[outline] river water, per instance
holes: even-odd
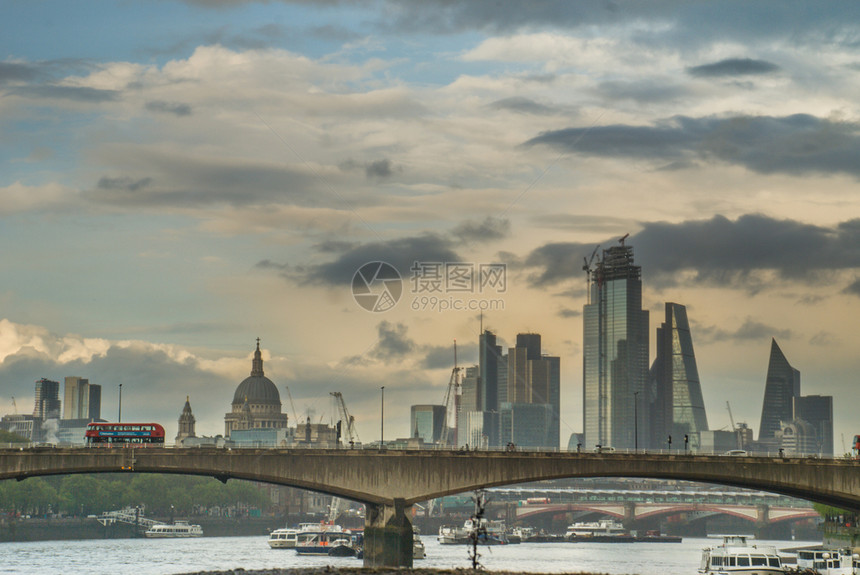
[[[126,539],[0,543],[0,573],[31,574],[60,573],[67,575],[162,575],[243,568],[247,570],[253,569],[334,566],[360,567],[362,562],[354,558],[299,556],[292,550],[273,550],[268,547],[265,536],[247,537],[208,537],[192,539]],[[537,573],[579,572],[650,575],[696,575],[702,548],[720,543],[718,539],[689,538],[680,543],[527,543],[507,546],[479,547],[480,563],[489,571],[519,571]],[[470,563],[466,546],[437,544],[435,536],[424,535],[422,539],[426,547],[427,559],[415,561],[415,567],[444,568],[468,568]],[[771,542],[779,549],[811,545],[816,542]]]

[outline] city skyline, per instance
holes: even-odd
[[[0,234],[7,248],[0,259],[0,413],[11,413],[33,394],[33,381],[78,375],[101,387],[101,417],[116,419],[120,383],[124,418],[165,423],[172,438],[186,395],[191,397],[199,436],[222,433],[230,396],[248,372],[254,338],[262,338],[266,371],[283,398],[289,385],[298,412],[328,413],[329,392],[342,391],[365,441],[379,435],[380,387],[385,386],[386,435],[409,437],[409,412],[391,406],[442,403],[453,362],[452,340],[459,340],[460,365],[478,364],[478,337],[485,327],[496,334],[541,333],[547,353],[561,358],[561,436],[582,430],[582,310],[587,298],[583,259],[628,235],[642,269],[643,309],[660,318],[666,301],[683,304],[688,313],[709,427],[729,427],[725,402],[758,433],[771,338],[804,376],[804,394],[834,397],[834,449],[856,433],[851,406],[858,400],[855,317],[860,315],[860,259],[857,255],[860,51],[853,40],[860,7],[827,1],[815,5],[670,2],[648,8],[623,0],[607,5],[545,1],[500,6],[458,1],[332,3],[168,0],[72,5],[57,1],[4,4],[0,21]],[[371,262],[386,262],[402,276],[401,292],[384,292],[389,311],[369,312],[354,299],[356,271]],[[479,309],[437,312],[422,307],[436,262],[479,274],[475,285],[459,275],[439,296],[495,305],[480,318]],[[655,322],[651,321],[649,359],[656,357]]]

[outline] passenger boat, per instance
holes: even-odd
[[[860,566],[860,557],[847,549],[826,549],[822,547],[797,549],[797,562],[796,567],[798,572],[813,573],[820,575],[853,575]]]
[[[354,557],[357,553],[357,549],[352,540],[346,537],[340,537],[340,538],[333,540],[329,546],[327,555],[335,557]]]
[[[269,546],[274,549],[290,549],[295,548],[299,531],[299,529],[289,528],[275,529],[269,534],[268,541]]]
[[[329,555],[331,550],[337,547],[344,547],[344,539],[353,550],[352,555],[355,555],[356,546],[352,534],[349,530],[344,530],[338,525],[322,525],[323,529],[311,531],[300,531],[297,536],[297,541],[295,547],[297,554],[302,555]],[[348,550],[340,548],[336,553],[344,553]]]
[[[177,521],[172,524],[160,524],[154,525],[144,532],[145,537],[150,538],[176,538],[201,537],[203,533],[201,525],[194,525],[190,524],[186,521]]]
[[[451,526],[441,526],[437,540],[440,544],[459,544],[470,543],[473,534],[477,532],[478,544],[485,545],[503,545],[511,543],[505,531],[505,523],[502,521],[494,521],[482,518],[478,524],[473,519],[466,520],[462,528]]]
[[[722,545],[703,549],[701,563],[698,572],[705,575],[766,575],[783,574],[786,570],[775,548],[768,545],[753,545],[748,543],[746,536],[740,535],[723,536]]]
[[[565,534],[565,539],[571,540],[585,538],[593,541],[596,537],[603,539],[607,538],[628,537],[628,533],[622,524],[611,520],[601,520],[596,522],[582,522],[569,525]]]

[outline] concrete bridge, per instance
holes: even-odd
[[[71,449],[39,448],[22,450],[0,450],[0,479],[21,479],[42,475],[107,472],[143,472],[187,474],[212,476],[224,481],[233,478],[266,482],[314,490],[366,503],[365,566],[411,566],[412,528],[407,510],[416,502],[481,488],[533,481],[574,477],[638,477],[700,481],[769,491],[860,511],[860,462],[852,460],[648,454],[537,452],[452,451],[419,450],[409,451],[285,449],[241,449],[85,448]]]

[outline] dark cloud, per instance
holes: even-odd
[[[390,160],[386,159],[375,161],[366,165],[365,169],[366,175],[368,179],[377,178],[381,179],[390,177],[392,174],[392,165]]]
[[[160,101],[150,101],[145,104],[145,108],[151,112],[171,114],[177,116],[190,116],[193,110],[189,104]]]
[[[556,315],[563,318],[570,318],[579,317],[583,314],[580,310],[576,310],[565,308],[563,308],[558,311]]]
[[[860,278],[856,279],[849,285],[843,290],[843,293],[853,295],[860,297]]]
[[[406,325],[402,323],[393,324],[387,321],[382,321],[377,325],[378,335],[378,341],[369,354],[376,359],[387,361],[400,361],[410,354],[416,347],[415,342],[407,336],[408,329]]]
[[[651,126],[613,125],[584,128],[570,128],[546,132],[528,141],[525,145],[545,144],[567,152],[591,156],[673,162],[698,160],[723,162],[740,165],[759,173],[784,173],[797,175],[845,173],[860,178],[860,125],[849,122],[839,122],[804,114],[780,117],[762,116],[712,117],[695,118],[678,116],[660,121]]]
[[[710,219],[672,223],[660,222],[642,223],[640,231],[626,240],[634,249],[636,263],[642,266],[644,280],[650,285],[661,287],[677,284],[682,276],[685,282],[710,286],[731,287],[755,291],[769,288],[764,273],[773,272],[784,278],[815,284],[828,280],[830,272],[860,268],[860,220],[850,220],[831,228],[807,224],[793,220],[780,220],[761,215],[744,215],[733,221],[719,215]],[[594,244],[560,242],[547,244],[532,251],[523,259],[523,268],[534,270],[528,280],[535,286],[553,285],[571,279],[585,279],[583,265],[594,249]],[[602,242],[604,249],[616,244],[614,238]],[[860,282],[846,290],[856,290],[860,296]]]
[[[728,331],[720,327],[712,326],[695,326],[692,330],[696,339],[706,342],[728,341],[739,342],[763,340],[772,338],[785,339],[792,339],[796,335],[789,329],[783,329],[768,325],[747,317],[742,325],[732,331]]]
[[[469,220],[460,223],[452,230],[452,234],[463,242],[483,242],[496,240],[506,238],[510,233],[510,220],[488,216],[481,222]]]
[[[97,184],[97,188],[104,190],[121,190],[135,192],[149,186],[153,183],[153,179],[149,177],[135,179],[127,177],[104,177],[100,178]]]
[[[595,91],[598,96],[604,99],[616,101],[623,100],[629,100],[640,103],[671,102],[688,95],[689,89],[666,80],[651,79],[631,82],[617,81],[609,81],[601,83],[597,86]]]
[[[452,369],[454,366],[454,354],[453,345],[446,346],[427,346],[422,348],[422,352],[426,354],[422,364],[425,369]],[[476,364],[478,360],[478,345],[475,343],[462,344],[458,342],[457,347],[457,361],[460,367],[470,365]]]
[[[492,102],[487,107],[497,110],[505,110],[524,114],[543,115],[550,115],[558,113],[557,109],[539,103],[524,97],[511,97]]]
[[[322,242],[318,243],[313,246],[316,251],[323,253],[338,253],[345,252],[359,245],[357,242],[351,242],[339,240],[327,240]]]
[[[691,75],[697,77],[716,77],[735,76],[764,75],[773,73],[779,71],[780,67],[773,63],[762,60],[755,60],[747,58],[735,58],[731,59],[725,59],[718,62],[691,67],[687,68],[687,72]]]
[[[52,85],[33,85],[14,88],[10,93],[25,97],[30,97],[50,99],[58,99],[89,103],[101,103],[118,100],[120,96],[120,91],[112,90],[97,89],[89,87],[83,87]]]
[[[302,267],[296,267],[264,260],[256,264],[259,268],[276,270],[285,278],[305,284],[315,284],[342,287],[351,287],[353,277],[359,268],[367,263],[379,261],[388,263],[397,269],[406,287],[411,277],[410,269],[415,262],[458,262],[462,261],[458,254],[453,251],[453,241],[437,235],[428,234],[420,236],[402,238],[357,245],[343,252],[332,262]]]
[[[0,62],[0,85],[12,82],[20,82],[32,80],[37,77],[38,73],[36,68],[28,64],[8,62]]]
[[[138,207],[196,207],[216,205],[255,206],[272,204],[335,208],[343,205],[343,199],[333,188],[314,173],[288,166],[238,158],[206,157],[176,153],[169,154],[158,150],[130,146],[104,152],[118,171],[125,165],[137,172],[144,171],[154,174],[153,179],[159,182],[159,186],[151,185],[140,189],[134,194],[129,194],[123,189],[100,187],[82,194],[89,200],[98,203]],[[350,196],[351,204],[358,205],[362,195],[357,193]]]
[[[366,178],[369,180],[389,179],[395,172],[403,171],[401,167],[395,167],[390,159],[381,159],[371,162],[359,162],[352,160],[343,161],[339,165],[340,169],[345,171],[360,170],[364,170]]]

